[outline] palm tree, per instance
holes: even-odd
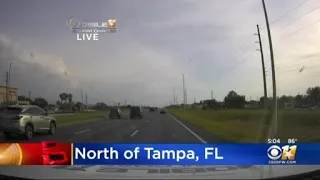
[[[65,101],[68,100],[68,96],[70,96],[66,93],[60,93],[59,95],[61,103],[61,105],[63,101],[67,102]]]
[[[61,104],[62,104],[63,96],[62,92],[61,94],[60,92],[59,96]]]
[[[68,98],[68,94],[67,93],[63,93],[63,99],[65,103],[67,102]]]
[[[72,101],[73,95],[70,93],[69,93],[67,98],[68,98],[69,103],[73,102]]]

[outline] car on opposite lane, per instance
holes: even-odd
[[[143,112],[141,108],[137,106],[134,106],[130,108],[130,119],[133,119],[138,117],[138,118],[142,119],[143,117]]]
[[[54,116],[49,116],[47,112],[37,106],[31,105],[11,105],[13,106],[2,107],[0,111],[0,131],[3,132],[6,138],[11,138],[13,134],[17,134],[22,135],[28,140],[32,138],[35,133],[46,132],[52,135],[56,133],[56,120]]]

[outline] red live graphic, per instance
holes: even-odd
[[[0,165],[71,165],[71,144],[67,143],[60,143],[53,141],[48,141],[40,143],[0,143]]]

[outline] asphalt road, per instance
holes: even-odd
[[[39,134],[29,141],[34,142],[48,140],[55,140],[61,142],[106,143],[189,143],[224,142],[224,141],[192,126],[183,121],[178,120],[174,118],[169,114],[161,114],[158,112],[144,112],[144,119],[136,119],[132,120],[126,117],[118,120],[104,119],[100,119],[69,125],[58,127],[55,135]],[[0,142],[26,142],[20,137],[15,137],[9,141],[5,139],[3,135],[0,135]]]

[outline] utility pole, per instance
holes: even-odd
[[[29,94],[28,95],[29,101],[31,101],[31,90],[29,90]]]
[[[8,74],[10,73],[6,72],[5,75],[5,85],[6,89],[5,100],[7,103],[9,101],[8,96],[8,89],[9,75]]]
[[[274,57],[272,41],[270,29],[268,17],[266,8],[264,0],[262,0],[262,4],[263,6],[266,23],[267,30],[268,34],[269,43],[271,62],[272,76],[273,94],[273,110],[274,116],[273,129],[272,138],[277,138],[278,132],[278,127],[277,110],[277,100],[276,83],[275,68]]]
[[[11,97],[12,99],[11,95],[11,91],[10,93],[11,88],[10,84],[11,86],[11,68],[12,64],[11,62],[9,66],[8,77],[8,88],[9,94],[8,94],[10,98],[10,102],[12,100]]]
[[[185,91],[185,78],[183,73],[181,73],[183,78],[183,104],[185,108],[186,99],[184,98],[186,98]]]
[[[81,111],[83,111],[83,106],[84,108],[83,101],[83,92],[81,87],[81,97],[82,109]]]
[[[87,92],[86,94],[86,98],[85,96],[86,100],[86,111],[88,109],[87,96]]]
[[[211,100],[213,100],[213,91],[211,89]]]
[[[176,101],[175,88],[173,91],[173,105],[176,105]]]
[[[185,105],[187,105],[187,90],[185,88]]]
[[[177,105],[179,104],[178,100],[178,96],[176,94],[175,99],[175,101]]]
[[[267,102],[268,104],[267,99],[268,101],[267,96],[267,92],[266,77],[265,69],[264,58],[262,43],[261,38],[259,25],[257,25],[257,34],[254,35],[258,35],[258,41],[255,42],[260,44],[259,45],[260,49],[256,49],[259,51],[260,51],[262,63],[263,80],[264,88],[264,107],[266,110],[267,106]]]

